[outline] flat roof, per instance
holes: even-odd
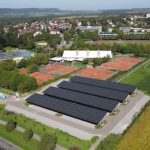
[[[88,94],[97,96],[102,97],[103,97],[115,100],[121,102],[122,102],[127,98],[128,94],[128,93],[123,92],[110,89],[109,89],[98,87],[82,84],[74,82],[70,82],[65,81],[61,82],[58,86],[60,88],[66,89],[74,91],[78,91],[79,92]]]
[[[100,87],[110,89],[119,91],[126,92],[130,94],[132,94],[135,90],[137,87],[135,85],[131,85],[119,83],[114,82],[106,80],[99,80],[88,78],[76,76],[74,78],[73,76],[70,80],[73,82],[75,82],[88,85]]]
[[[54,87],[50,87],[43,92],[43,93],[47,94],[46,95],[62,99],[73,102],[84,105],[95,108],[110,112],[111,112],[115,109],[119,102],[117,101],[111,100],[113,99],[108,99],[103,97],[99,97],[95,96],[82,93],[74,91],[69,91],[71,90],[63,89]]]
[[[51,110],[61,113],[65,115],[67,115],[75,118],[78,119],[94,124],[98,124],[103,118],[107,113],[107,112],[102,110],[86,106],[79,104],[73,102],[67,101],[60,99],[49,96],[36,94],[33,94],[31,97],[27,98],[27,102],[31,103],[31,104],[35,105]]]

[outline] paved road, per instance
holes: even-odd
[[[0,148],[4,149],[5,150],[22,150],[19,148],[15,145],[11,143],[5,139],[1,137],[0,138]]]

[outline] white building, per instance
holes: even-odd
[[[53,35],[59,35],[60,34],[60,30],[55,29],[51,29],[53,30],[50,30],[50,34]]]
[[[146,18],[150,18],[150,13],[146,15]]]
[[[68,50],[64,51],[64,52],[62,57],[56,57],[51,59],[51,60],[56,61],[70,61],[68,62],[77,61],[84,61],[82,60],[87,59],[102,58],[107,57],[112,58],[112,51],[102,51],[98,50],[96,51],[92,51],[86,50],[88,51],[71,50]]]
[[[102,31],[102,26],[80,26],[76,28],[80,30],[83,32],[96,32],[101,33]]]
[[[36,32],[32,35],[35,37],[38,35],[41,35],[43,33],[39,31]]]

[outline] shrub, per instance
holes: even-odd
[[[39,144],[38,149],[41,150],[54,150],[56,148],[57,138],[55,135],[49,134],[45,134],[42,138]]]
[[[16,128],[17,124],[15,121],[8,121],[8,122],[6,126],[6,131],[10,132],[14,130]]]
[[[25,130],[24,134],[24,138],[26,142],[28,142],[32,139],[33,135],[33,133],[32,129],[29,129]]]

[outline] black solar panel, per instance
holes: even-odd
[[[97,87],[87,85],[83,84],[76,83],[74,82],[70,82],[65,81],[61,82],[58,86],[58,87],[71,90],[73,91],[77,91],[83,93],[94,95],[96,96],[108,98],[120,101],[121,102],[122,102],[127,98],[128,94],[128,93],[123,92],[114,90],[108,89]]]
[[[49,88],[44,91],[44,92],[46,95],[55,97],[66,100],[74,102],[88,106],[93,107],[99,109],[106,110],[104,111],[112,112],[118,104],[120,102],[109,99],[86,94],[74,91],[72,91],[65,89],[57,88],[53,87],[49,87]]]
[[[67,101],[52,97],[44,95],[35,94],[28,98],[27,97],[27,102],[28,102],[35,105],[51,110],[67,115],[81,120],[89,122],[93,124],[98,124],[103,118],[106,114],[108,112],[97,109],[89,107],[75,103]]]
[[[131,85],[119,83],[109,81],[99,80],[88,78],[76,76],[74,78],[73,76],[70,80],[73,82],[75,82],[79,83],[93,86],[102,87],[104,88],[116,90],[126,92],[130,94],[132,94],[135,90],[137,87],[135,85]]]

